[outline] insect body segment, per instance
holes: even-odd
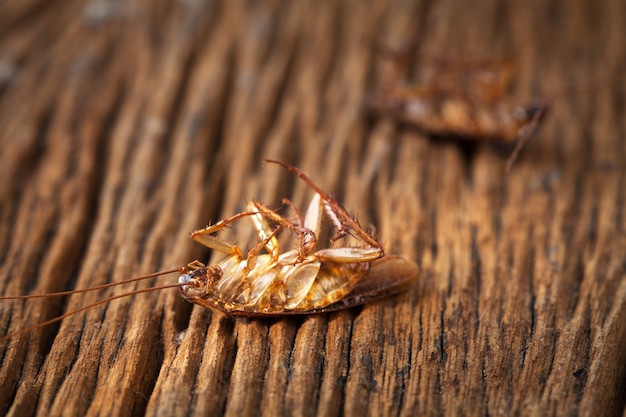
[[[229,255],[216,266],[193,265],[179,277],[181,294],[185,299],[208,308],[218,309],[231,315],[276,315],[305,313],[321,311],[340,300],[356,288],[363,277],[369,272],[371,262],[384,256],[382,245],[345,212],[334,199],[324,193],[305,176],[290,166],[316,191],[302,221],[299,211],[289,202],[298,219],[294,222],[257,202],[248,203],[248,210],[204,229],[192,233],[193,238],[204,245]],[[238,247],[212,235],[232,222],[246,216],[251,217],[260,241],[249,250],[246,259]],[[322,218],[325,213],[336,233],[354,236],[357,242],[356,246],[332,246],[335,238],[331,239],[331,247],[317,248],[322,227]],[[280,253],[277,235],[286,229],[296,237],[297,248]],[[260,254],[263,249],[268,253]]]
[[[277,263],[268,255],[261,255],[254,269],[247,274],[243,273],[245,261],[237,263],[228,258],[218,265],[219,273],[215,273],[215,267],[204,267],[180,276],[179,283],[190,283],[180,288],[182,296],[189,301],[213,309],[217,309],[234,316],[265,315],[278,315],[300,313],[307,313],[326,307],[344,297],[369,270],[369,263],[365,262],[343,264],[323,262],[313,256],[295,265],[282,264],[281,260],[294,257],[296,252],[289,252],[282,255]]]

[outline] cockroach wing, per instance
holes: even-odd
[[[363,304],[389,296],[407,289],[416,281],[419,275],[419,269],[415,263],[408,260],[401,256],[391,255],[386,255],[384,257],[372,262],[369,271],[347,295],[338,301],[320,310],[319,312],[335,311]]]

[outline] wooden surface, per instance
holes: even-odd
[[[622,0],[434,1],[420,53],[460,60],[514,57],[520,66],[514,94],[521,97],[558,95],[547,119],[506,176],[503,169],[507,154],[485,144],[471,149],[453,142],[437,143],[410,129],[398,129],[388,120],[364,118],[360,106],[391,67],[365,43],[368,38],[399,46],[421,19],[422,4],[405,1],[95,1],[88,2],[31,0],[0,2],[0,294],[13,295],[80,288],[182,265],[194,259],[219,259],[187,237],[189,232],[241,210],[250,198],[276,207],[285,196],[301,207],[312,194],[288,172],[260,163],[267,156],[297,165],[367,224],[374,225],[389,253],[401,254],[419,263],[422,276],[410,291],[383,301],[332,314],[281,319],[230,319],[184,302],[175,289],[125,298],[0,344],[0,413],[11,415],[226,415],[230,416],[441,415],[626,415],[626,99],[626,6]],[[115,289],[51,300],[3,301],[0,305],[0,333],[6,334],[125,290]],[[251,227],[245,222],[230,232],[243,248],[251,242]],[[175,275],[153,280],[168,284]]]

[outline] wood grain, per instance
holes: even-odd
[[[304,184],[280,168],[260,164],[267,156],[298,166],[366,223],[374,226],[389,252],[403,255],[419,263],[422,277],[410,291],[363,307],[323,315],[275,319],[230,319],[184,302],[173,289],[119,300],[44,328],[16,335],[0,344],[0,412],[9,415],[131,415],[324,416],[347,415],[626,415],[626,99],[626,7],[623,1],[433,1],[419,54],[463,60],[514,57],[520,65],[514,95],[555,97],[549,116],[506,176],[503,169],[507,153],[485,144],[469,148],[454,142],[438,142],[386,120],[364,118],[361,104],[390,70],[390,63],[367,46],[367,38],[398,46],[423,18],[424,3],[405,1],[130,1],[0,2],[0,294],[15,295],[81,288],[182,265],[194,259],[215,261],[219,258],[190,240],[187,233],[241,210],[250,198],[277,207],[284,196],[303,206],[311,194]],[[0,302],[0,330],[4,335],[139,285],[56,299]],[[252,231],[244,221],[229,233],[243,248],[250,243]],[[419,64],[407,76],[419,77]],[[167,284],[175,276],[153,281]]]

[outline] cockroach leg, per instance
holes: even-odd
[[[247,275],[256,265],[256,260],[260,253],[263,248],[270,248],[270,256],[277,262],[279,254],[277,245],[270,244],[270,242],[276,240],[276,235],[282,230],[282,226],[278,225],[274,230],[255,245],[248,251],[246,261],[246,266],[244,269],[244,273]]]

